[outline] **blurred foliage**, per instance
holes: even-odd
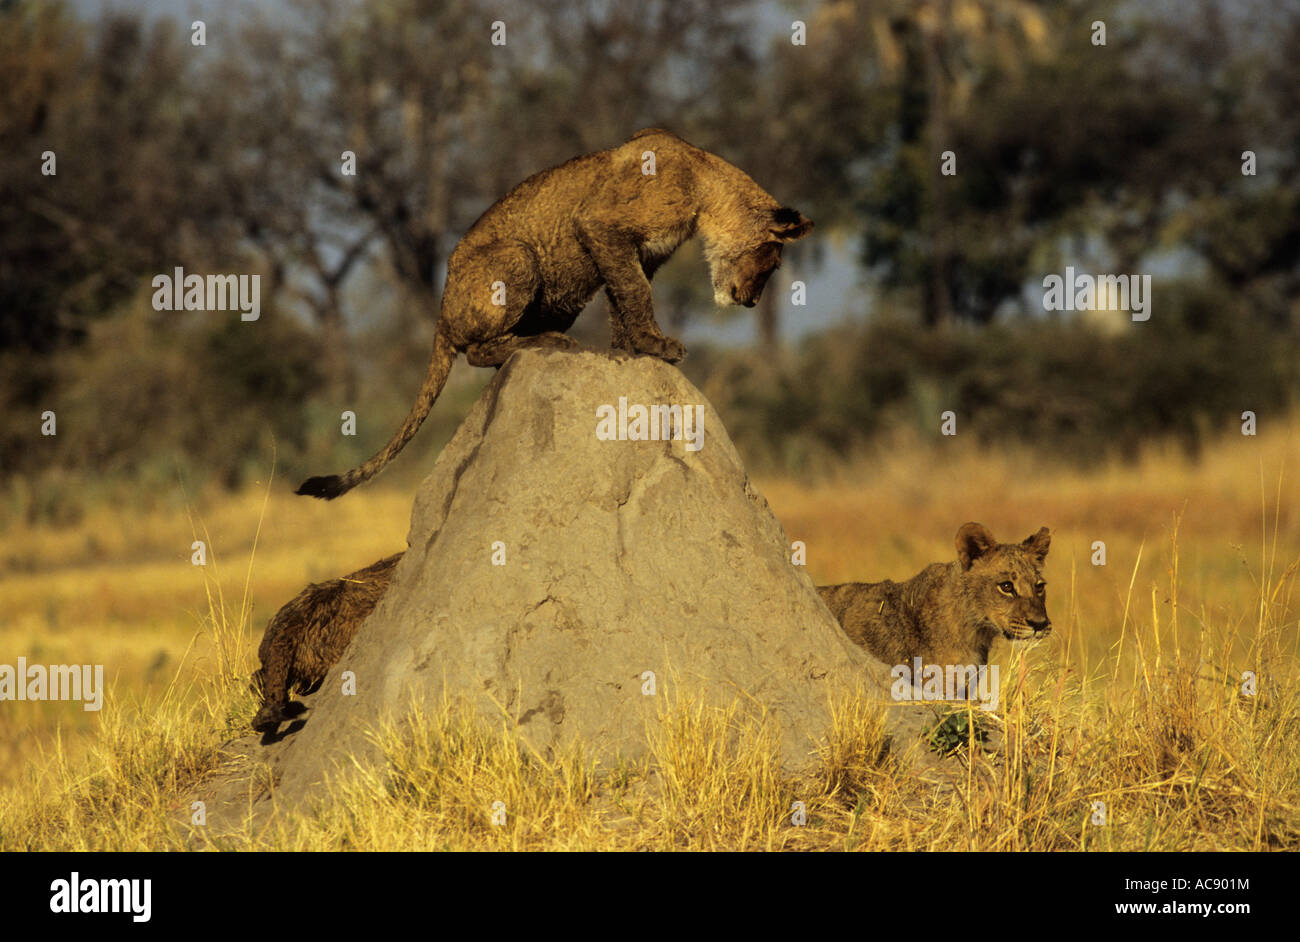
[[[985,442],[1036,441],[1080,460],[1170,434],[1192,449],[1245,408],[1278,409],[1293,400],[1295,336],[1300,329],[1300,0],[1166,4],[1072,0],[652,0],[632,5],[590,0],[286,0],[276,15],[256,9],[210,15],[207,47],[192,47],[186,22],[120,10],[81,20],[57,0],[11,0],[0,7],[0,478],[78,470],[140,476],[181,462],[231,485],[273,434],[286,461],[340,457],[383,438],[378,421],[341,446],[335,416],[364,402],[402,413],[426,362],[445,261],[460,234],[504,191],[538,169],[620,141],[642,126],[662,125],[727,158],[818,221],[817,237],[790,247],[791,267],[810,272],[831,236],[855,242],[866,287],[857,311],[872,322],[809,340],[800,351],[781,350],[773,288],[755,316],[761,352],[694,353],[688,365],[751,453],[782,467],[814,467],[901,423],[933,432],[942,405]],[[1093,272],[1161,272],[1153,320],[1110,334],[1035,310],[1042,276],[1071,264]],[[151,276],[179,265],[192,272],[261,272],[263,320],[250,326],[223,312],[154,318],[136,300]],[[673,329],[714,313],[695,266],[668,266],[656,286],[664,324]],[[60,446],[32,438],[44,408],[59,410]],[[488,42],[493,20],[507,23],[507,45]],[[44,152],[57,154],[58,175],[40,174]],[[939,172],[945,150],[956,154],[957,174]],[[356,153],[356,175],[341,173],[343,151]],[[1256,154],[1257,176],[1240,172],[1246,150]],[[382,359],[365,336],[393,338]],[[1092,44],[1095,21],[1107,23],[1106,46]],[[792,44],[793,20],[805,24],[807,45]]]
[[[1022,320],[919,332],[912,323],[895,320],[843,327],[812,338],[796,353],[775,363],[744,351],[694,351],[686,369],[704,388],[746,460],[757,466],[801,475],[834,466],[903,428],[923,439],[939,440],[942,411],[956,413],[958,437],[973,436],[985,447],[1022,446],[1071,464],[1091,466],[1116,453],[1134,459],[1142,446],[1173,435],[1192,456],[1212,437],[1240,431],[1242,411],[1274,417],[1300,402],[1300,333],[1279,334],[1230,291],[1199,285],[1162,286],[1160,298],[1171,310],[1121,333],[1104,333],[1076,320]]]
[[[203,314],[158,313],[139,303],[121,315],[90,326],[87,342],[43,362],[52,374],[42,409],[56,413],[57,437],[32,436],[40,426],[39,414],[6,402],[0,410],[0,454],[19,467],[35,459],[52,471],[151,479],[156,485],[175,484],[178,475],[199,484],[212,480],[228,488],[246,484],[246,473],[264,473],[274,449],[281,462],[294,460],[307,447],[305,405],[320,388],[318,340],[289,316],[265,309],[254,324],[241,322],[237,313],[216,321]],[[18,357],[0,356],[6,370],[22,371]]]

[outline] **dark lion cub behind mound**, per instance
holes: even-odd
[[[288,705],[290,690],[306,695],[318,688],[331,668],[340,658],[360,626],[388,589],[393,571],[403,554],[397,553],[341,578],[309,585],[276,613],[268,624],[258,651],[262,666],[253,676],[253,687],[261,693],[264,702],[252,722],[253,729],[273,733],[280,723],[293,718]]]
[[[1050,534],[1046,526],[1019,544],[1000,544],[983,524],[966,523],[956,534],[957,561],[946,563],[933,563],[907,582],[852,583],[817,587],[823,600],[849,637],[887,665],[908,664],[918,656],[925,664],[986,665],[991,644],[999,634],[1014,642],[1046,636],[1050,631],[1041,568],[1050,546]]]

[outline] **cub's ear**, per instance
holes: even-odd
[[[795,241],[807,235],[813,227],[813,222],[805,217],[797,210],[785,206],[772,211],[770,231],[774,238],[783,242]]]
[[[968,570],[974,561],[998,545],[990,530],[978,523],[970,522],[963,525],[958,531],[955,541],[958,559],[963,570]]]
[[[1040,564],[1044,561],[1049,549],[1051,540],[1050,531],[1045,527],[1041,527],[1037,532],[1024,540],[1022,545],[1029,550]]]

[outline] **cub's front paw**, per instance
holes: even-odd
[[[676,363],[684,358],[686,351],[683,345],[677,340],[661,335],[643,335],[633,338],[632,349],[639,354],[654,356],[670,363]]]
[[[263,705],[250,724],[253,729],[259,732],[275,732],[281,723],[291,719],[284,705],[272,702],[268,702]]]

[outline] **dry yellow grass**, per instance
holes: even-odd
[[[374,561],[404,545],[410,509],[410,497],[381,489],[365,495],[363,500],[328,504],[296,497],[278,480],[263,514],[264,489],[236,496],[205,495],[195,500],[192,510],[140,510],[105,504],[88,511],[75,527],[55,528],[16,523],[0,532],[0,559],[5,562],[0,584],[0,640],[5,664],[22,654],[31,662],[105,664],[105,681],[119,698],[156,693],[178,676],[186,682],[214,670],[211,632],[203,630],[209,614],[207,588],[216,585],[239,597],[248,581],[249,628],[258,634],[272,613],[307,583],[333,577]],[[0,710],[0,785],[12,782],[41,743],[49,743],[60,725],[69,750],[97,727],[96,715],[70,703],[29,704]],[[204,540],[208,548],[206,568],[191,564],[193,540]],[[247,565],[255,540],[259,540],[252,578]]]
[[[1287,429],[1254,439],[1224,439],[1196,465],[1167,452],[1085,476],[1037,464],[1032,457],[908,449],[860,463],[825,482],[758,481],[791,538],[807,542],[810,572],[818,582],[904,577],[951,553],[951,536],[965,520],[980,520],[1005,540],[1051,526],[1049,609],[1058,628],[1049,642],[1012,658],[996,718],[1005,746],[993,759],[968,748],[946,762],[954,772],[948,784],[920,780],[883,746],[879,710],[861,702],[835,704],[836,721],[817,774],[793,780],[778,769],[773,731],[741,703],[723,709],[686,696],[672,707],[648,762],[597,773],[578,750],[548,761],[522,751],[500,730],[474,725],[456,703],[419,718],[415,725],[374,731],[388,764],[325,797],[319,814],[278,821],[271,830],[215,837],[179,822],[181,796],[217,763],[217,745],[245,725],[254,707],[244,683],[265,618],[304,584],[369,563],[403,544],[410,496],[372,487],[328,506],[291,497],[277,484],[263,511],[264,492],[195,502],[217,565],[190,566],[191,527],[185,514],[138,514],[100,507],[70,530],[11,528],[0,534],[0,559],[21,561],[0,582],[3,650],[47,661],[104,661],[114,690],[98,715],[68,704],[6,704],[0,715],[6,789],[0,793],[0,848],[543,849],[1274,849],[1300,846],[1300,680],[1297,675],[1296,562],[1300,557],[1300,511],[1290,496],[1297,436]],[[1106,542],[1107,566],[1091,565],[1095,540]],[[1256,695],[1241,693],[1246,670],[1256,673]],[[795,801],[807,811],[803,827],[790,820]]]

